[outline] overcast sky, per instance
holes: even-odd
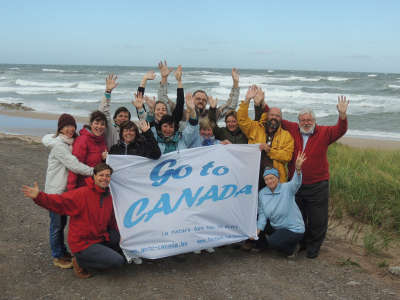
[[[236,67],[241,68],[351,71],[400,72],[400,1],[349,1],[283,1],[210,1],[206,0],[194,1],[118,1],[23,1],[1,1],[0,36],[0,63],[125,65],[130,66],[154,66],[161,58],[166,58],[170,65],[181,64],[186,67]]]

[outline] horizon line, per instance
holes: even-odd
[[[242,70],[249,70],[264,71],[262,70],[271,71],[296,71],[317,72],[340,73],[368,73],[389,74],[400,74],[400,73],[388,72],[366,71],[343,71],[323,70],[301,69],[290,69],[268,68],[236,68]],[[46,64],[32,63],[6,63],[0,62],[0,65],[32,65],[37,66],[41,65],[48,66],[91,66],[114,67],[133,67],[147,68],[151,69],[151,66],[145,66],[141,65],[133,66],[116,64],[112,65],[104,64],[52,64],[44,63]],[[215,69],[230,70],[233,68],[221,67],[215,67],[203,66],[199,67],[187,66],[182,68],[201,69],[205,68],[210,69]],[[154,65],[155,69],[158,69],[157,65]],[[175,68],[178,66],[171,66],[170,67]]]

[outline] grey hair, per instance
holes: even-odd
[[[310,108],[304,108],[300,110],[298,114],[298,119],[300,119],[300,115],[301,116],[305,114],[310,114],[315,121],[316,119],[315,114],[313,110]]]

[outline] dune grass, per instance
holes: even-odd
[[[339,218],[345,214],[349,215],[362,222],[371,225],[380,230],[389,231],[400,234],[400,151],[384,151],[368,149],[358,149],[335,143],[329,147],[328,156],[330,167],[330,199],[333,216]]]

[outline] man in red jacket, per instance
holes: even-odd
[[[337,124],[333,126],[320,126],[316,124],[314,112],[310,109],[306,109],[299,112],[298,117],[299,123],[282,120],[282,127],[290,132],[294,139],[295,146],[292,159],[288,165],[289,171],[289,179],[293,176],[295,169],[295,163],[297,158],[297,154],[303,151],[307,157],[307,161],[303,165],[302,171],[303,173],[302,185],[296,195],[296,201],[302,213],[306,229],[304,238],[302,248],[307,250],[307,258],[315,258],[319,255],[319,251],[326,234],[328,222],[329,177],[329,164],[327,158],[327,154],[328,146],[340,138],[346,133],[348,125],[346,113],[347,109],[349,103],[344,96],[339,96],[337,107],[339,114],[339,118]]]
[[[33,199],[36,204],[54,212],[58,214],[70,216],[68,236],[68,242],[70,249],[73,254],[73,266],[76,275],[81,278],[87,278],[91,276],[85,268],[102,269],[106,269],[120,266],[124,264],[125,260],[119,245],[120,238],[114,214],[112,200],[108,187],[110,182],[112,172],[112,168],[104,163],[97,164],[93,171],[93,177],[86,178],[86,186],[74,190],[68,191],[62,194],[48,194],[40,192],[36,181],[34,187],[24,186],[22,188],[24,195]]]

